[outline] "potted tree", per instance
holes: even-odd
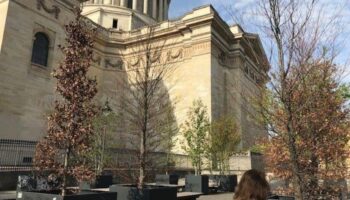
[[[188,120],[184,121],[183,130],[182,130],[185,140],[183,148],[186,151],[190,158],[193,166],[195,170],[195,175],[186,175],[186,185],[185,187],[186,191],[199,192],[204,194],[208,194],[208,176],[202,176],[201,174],[203,162],[204,158],[207,153],[208,149],[208,145],[210,125],[209,118],[207,112],[207,108],[200,99],[194,101],[193,104],[188,113]]]
[[[96,85],[97,81],[87,77],[87,73],[92,59],[93,35],[93,31],[86,27],[82,20],[81,11],[77,8],[75,20],[66,25],[65,28],[67,35],[66,42],[66,46],[60,46],[65,57],[64,61],[59,65],[58,69],[53,72],[53,76],[57,79],[57,85],[56,90],[62,98],[62,101],[55,101],[55,105],[54,110],[48,118],[48,134],[37,144],[36,148],[34,164],[38,171],[49,173],[50,177],[56,177],[59,183],[57,190],[22,192],[18,192],[17,199],[46,199],[67,200],[72,199],[76,200],[83,199],[101,199],[116,200],[116,193],[111,192],[105,193],[83,192],[68,188],[70,180],[79,182],[92,180],[94,176],[93,168],[89,164],[87,155],[91,148],[92,139],[94,135],[94,131],[92,127],[92,121],[96,111],[95,105],[91,103],[97,92]]]
[[[237,175],[230,175],[230,168],[229,161],[231,156],[238,152],[238,148],[237,148],[241,141],[241,137],[239,131],[239,129],[235,120],[233,116],[223,116],[211,122],[210,135],[210,139],[208,151],[208,157],[212,159],[212,164],[215,164],[216,168],[219,172],[219,175],[210,175],[209,179],[219,184],[217,190],[225,192],[234,192],[235,187],[237,184]]]
[[[112,155],[109,149],[116,145],[115,141],[116,141],[115,135],[116,127],[114,126],[116,121],[117,121],[117,117],[110,106],[107,98],[104,104],[100,109],[94,121],[93,126],[96,132],[94,139],[92,154],[88,155],[92,157],[93,164],[95,169],[96,177],[94,187],[97,188],[107,188],[113,184],[113,178],[112,174],[108,174],[104,169],[112,163]]]
[[[177,139],[175,138],[179,130],[178,126],[175,125],[176,119],[175,121],[174,110],[171,106],[170,109],[167,111],[162,124],[157,128],[159,128],[157,131],[165,134],[162,134],[163,138],[162,139],[162,148],[165,154],[165,158],[163,158],[164,162],[162,162],[163,166],[165,170],[165,174],[156,174],[155,178],[155,182],[158,184],[167,184],[178,185],[178,182],[179,176],[176,174],[171,173],[172,169],[175,167],[175,163],[174,158],[171,152],[176,143]]]
[[[131,56],[125,59],[124,63],[128,65],[127,78],[122,80],[119,85],[123,88],[123,94],[121,97],[120,111],[123,115],[128,132],[127,136],[128,146],[134,150],[136,156],[135,160],[137,161],[131,168],[135,169],[134,183],[126,185],[111,185],[110,191],[118,191],[118,199],[125,200],[143,199],[144,200],[150,199],[154,200],[167,199],[172,200],[177,198],[177,188],[151,185],[145,183],[146,178],[150,175],[148,172],[157,167],[157,157],[152,155],[152,152],[162,151],[162,143],[163,133],[157,131],[169,123],[173,123],[173,121],[167,122],[167,112],[172,109],[173,104],[171,103],[168,92],[169,87],[165,87],[164,80],[170,76],[174,69],[174,64],[169,59],[168,52],[163,52],[163,46],[165,43],[160,44],[154,37],[155,27],[150,26],[143,29],[144,34],[138,40],[139,45],[131,51]]]

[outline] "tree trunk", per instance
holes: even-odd
[[[292,117],[289,112],[289,117],[287,125],[288,141],[288,146],[291,158],[292,167],[293,175],[293,183],[294,187],[295,197],[297,200],[303,200],[304,198],[303,191],[303,187],[302,185],[303,181],[301,175],[300,177],[300,172],[298,160],[297,151],[295,141],[295,139],[293,135],[292,122]]]
[[[145,141],[143,137],[141,137],[140,155],[140,160],[139,177],[138,188],[141,189],[143,188],[145,175],[145,146],[144,141]],[[143,136],[143,133],[142,134]]]
[[[63,197],[64,196],[66,195],[67,179],[68,162],[69,154],[70,150],[68,149],[70,148],[67,148],[65,153],[64,156],[64,162],[63,177],[62,187],[61,191]]]
[[[143,94],[143,118],[142,131],[140,141],[140,161],[139,178],[138,189],[142,189],[144,185],[146,161],[146,145],[148,124],[149,118],[148,119],[149,107],[149,83],[150,63],[150,57],[147,53],[147,65],[144,72],[145,80],[143,84],[144,89]]]

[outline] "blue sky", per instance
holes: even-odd
[[[232,0],[172,0],[170,7],[170,17],[173,18],[181,16],[187,12],[191,11],[192,9],[203,5],[212,4],[222,17],[227,19],[228,20],[229,17],[224,13],[226,13],[223,8],[226,6],[231,5],[238,9],[245,9],[249,8],[253,6],[255,0],[234,0],[234,4],[233,5]]]
[[[201,0],[172,0],[170,7],[170,12],[169,14],[171,18],[177,17],[180,16],[198,6],[203,5]]]
[[[261,0],[172,0],[170,7],[170,18],[175,18],[181,16],[190,11],[194,8],[204,5],[208,4],[212,4],[219,13],[224,20],[231,24],[233,23],[232,18],[227,13],[225,8],[232,6],[236,10],[243,16],[250,12],[254,9],[255,2]],[[347,71],[347,75],[344,79],[345,82],[350,82],[350,42],[348,42],[350,39],[350,0],[321,0],[321,3],[329,10],[336,10],[339,6],[336,4],[342,1],[347,3],[342,4],[341,12],[338,13],[344,20],[343,33],[341,37],[341,52],[338,57],[337,62],[341,64],[346,66],[345,69]],[[259,20],[256,19],[250,20],[254,17],[250,16],[249,17],[245,16],[244,21],[243,27],[246,31],[251,32],[256,32],[261,35],[262,40],[263,38],[262,33],[260,33],[256,26],[254,28],[254,23],[259,23]],[[324,14],[327,15],[327,13]]]

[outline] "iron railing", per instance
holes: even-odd
[[[30,170],[32,166],[33,159],[35,151],[36,142],[34,141],[15,140],[5,139],[0,139],[0,171],[7,171]]]
[[[36,141],[15,140],[9,139],[0,139],[0,171],[28,171],[32,170],[35,151]],[[166,159],[169,155],[171,161],[170,166],[176,169],[192,169],[191,161],[187,155],[175,154],[169,154],[162,152],[151,152],[149,157],[155,167],[161,167],[166,165]],[[135,150],[115,148],[107,149],[106,153],[108,153],[111,159],[111,165],[115,168],[127,168],[137,165],[137,154]]]

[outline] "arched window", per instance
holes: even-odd
[[[32,57],[31,62],[42,66],[47,66],[48,61],[49,45],[49,40],[45,33],[39,32],[35,34],[34,44],[33,42]]]

